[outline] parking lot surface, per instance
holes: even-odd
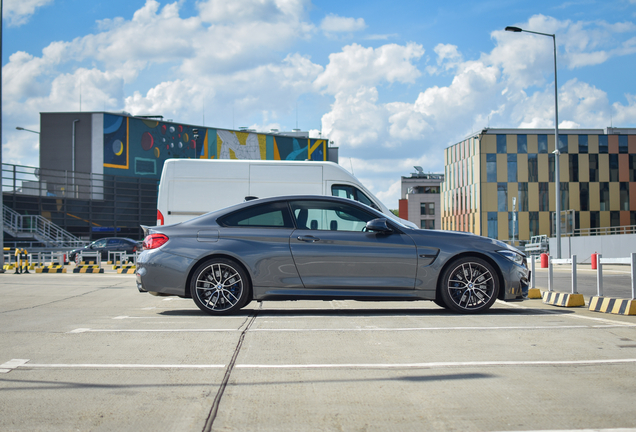
[[[208,317],[190,300],[137,293],[133,275],[103,274],[0,274],[0,431],[112,431],[165,430],[188,431],[303,431],[326,430],[362,431],[407,430],[454,431],[597,430],[628,429],[636,426],[633,405],[636,398],[636,317],[593,313],[584,308],[558,308],[534,299],[517,303],[497,302],[487,314],[455,315],[429,302],[384,303],[341,301],[253,302],[235,316]],[[570,290],[564,274],[561,291]]]

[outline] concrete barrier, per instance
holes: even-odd
[[[631,253],[630,258],[618,258],[604,259],[601,254],[597,254],[597,296],[590,297],[589,308],[590,311],[625,315],[636,315],[636,253]],[[611,298],[603,296],[603,264],[629,264],[631,267],[631,287],[632,299]]]

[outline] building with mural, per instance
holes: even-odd
[[[157,188],[165,160],[173,158],[283,160],[338,161],[338,148],[329,147],[327,139],[309,138],[308,133],[296,130],[289,132],[258,133],[251,130],[229,130],[165,121],[161,118],[133,116],[121,113],[95,112],[71,112],[67,113],[40,113],[40,163],[38,168],[3,164],[3,204],[16,214],[41,216],[74,235],[86,240],[110,236],[125,236],[140,240],[143,234],[140,225],[156,225]]]
[[[337,161],[337,149],[329,149],[327,140],[309,138],[307,132],[275,133],[259,133],[248,130],[226,130],[166,121],[157,118],[135,117],[129,115],[103,112],[80,113],[41,113],[40,169],[52,168],[90,173],[159,179],[165,159],[174,158],[284,160]]]

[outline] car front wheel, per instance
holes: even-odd
[[[452,262],[443,274],[440,282],[439,293],[443,301],[450,310],[461,313],[475,313],[482,312],[490,308],[495,301],[499,292],[499,280],[494,267],[484,260],[476,257],[465,257]]]
[[[191,282],[191,295],[196,305],[205,312],[212,315],[228,314],[238,310],[247,303],[249,292],[249,280],[244,270],[233,261],[222,258],[216,258],[206,261],[197,268]]]

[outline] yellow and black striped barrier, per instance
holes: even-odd
[[[48,266],[50,267],[46,267],[36,268],[35,271],[37,273],[66,273],[66,269],[61,266]]]
[[[132,266],[134,267],[130,267],[117,269],[117,273],[120,274],[134,274],[136,271],[136,266]]]
[[[589,307],[589,311],[608,313],[623,315],[636,315],[636,300],[631,299],[623,299],[604,297],[594,296],[590,298]]]
[[[548,291],[543,293],[543,303],[556,306],[567,307],[576,307],[585,306],[585,302],[584,298],[582,294],[562,293],[552,291]]]
[[[77,267],[73,269],[73,273],[104,273],[104,269],[100,267],[102,266],[96,265],[78,265]]]

